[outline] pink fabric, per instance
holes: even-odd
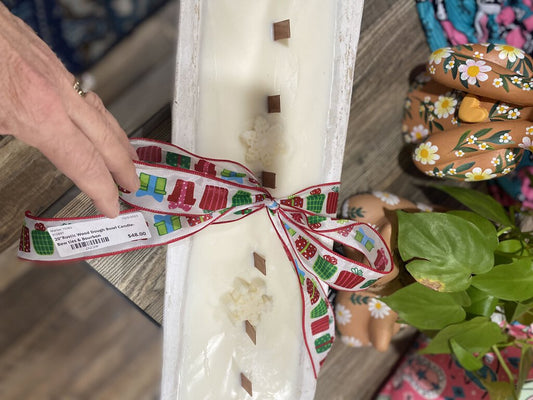
[[[448,37],[451,44],[453,45],[457,45],[461,44],[468,43],[467,37],[461,32],[455,29],[450,21],[446,20],[442,20],[441,24]]]
[[[523,20],[523,23],[527,30],[532,31],[533,31],[533,16],[531,16]]]
[[[519,177],[522,179],[521,192],[524,198],[522,203],[525,208],[533,209],[533,189],[531,179],[533,172],[533,167],[523,167],[518,173]]]
[[[504,7],[499,14],[496,19],[497,22],[502,25],[509,25],[514,22],[516,16],[514,11],[512,7]]]
[[[520,28],[515,28],[509,32],[506,38],[507,43],[513,46],[518,48],[522,48],[525,45],[526,41],[522,33]]]

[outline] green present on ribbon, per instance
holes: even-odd
[[[252,203],[252,200],[251,193],[242,190],[238,190],[232,198],[232,207],[250,204]]]
[[[333,340],[330,334],[329,333],[322,336],[315,340],[315,346],[317,353],[322,353],[328,351],[332,346]]]
[[[325,299],[320,299],[319,303],[318,304],[311,312],[311,318],[317,318],[322,316],[326,314],[327,312],[327,306],[324,300]]]
[[[139,177],[140,181],[140,189],[138,190],[145,191],[149,191],[151,184],[151,179],[152,181],[153,189],[153,193],[161,195],[166,195],[166,183],[167,179],[165,178],[153,176],[142,172]],[[152,178],[155,178],[155,185],[154,183]]]
[[[225,169],[221,172],[221,177],[224,179],[242,184],[246,175],[245,173],[241,173],[232,171]]]
[[[191,162],[191,158],[187,156],[184,155],[171,152],[167,152],[166,157],[166,163],[171,166],[177,167],[178,166],[185,169],[190,169]]]
[[[326,196],[325,194],[317,194],[313,195],[309,195],[307,198],[307,210],[308,210],[315,213],[319,213],[323,210],[322,209]]]
[[[156,227],[157,231],[160,236],[165,235],[171,232],[173,232],[181,228],[181,224],[180,217],[175,215],[157,215],[153,217],[155,221],[154,226]]]
[[[39,230],[32,230],[31,235],[33,246],[36,252],[40,255],[52,255],[54,252],[54,244],[52,239],[50,235],[47,231]]]
[[[244,209],[246,210],[241,210],[233,213],[236,215],[247,215],[251,213],[253,211],[249,209]]]
[[[319,223],[326,220],[328,218],[318,215],[307,216],[307,220],[309,224],[314,224]]]
[[[362,228],[359,228],[356,232],[354,238],[357,241],[364,245],[367,250],[370,251],[375,247],[374,244],[375,243],[373,239],[366,235],[366,234]]]
[[[313,269],[318,276],[323,280],[326,280],[330,278],[335,274],[337,270],[336,266],[325,259],[321,256],[318,256],[314,264],[313,265]]]

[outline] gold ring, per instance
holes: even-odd
[[[88,93],[83,90],[79,81],[77,80],[76,79],[73,85],[74,90],[82,97],[83,97]]]

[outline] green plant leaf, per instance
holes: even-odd
[[[420,352],[430,354],[451,353],[452,349],[450,345],[450,340],[453,339],[466,351],[473,353],[485,353],[489,351],[492,345],[499,343],[505,342],[507,337],[502,332],[501,328],[495,323],[491,321],[486,317],[477,317],[470,320],[448,326],[443,329],[432,339],[427,347]]]
[[[391,295],[381,299],[390,307],[398,313],[400,319],[417,328],[423,330],[434,330],[441,329],[448,325],[459,322],[464,320],[466,314],[462,307],[458,304],[452,294],[438,292],[424,286],[416,282],[397,291]]]
[[[465,307],[465,311],[470,314],[489,317],[493,314],[495,310],[499,300],[495,297],[490,295],[472,286],[468,288],[467,293],[471,300],[470,306]]]
[[[398,248],[402,259],[408,263],[406,267],[413,277],[419,282],[440,291],[458,291],[467,289],[470,284],[471,275],[488,272],[493,267],[494,251],[497,242],[486,232],[481,232],[477,226],[461,217],[450,214],[436,213],[420,213],[408,214],[404,212],[398,211]]]
[[[516,303],[515,302],[516,306],[513,311],[512,317],[507,320],[514,321],[518,321],[523,324],[527,325],[531,324],[530,323],[531,318],[527,318],[528,316],[523,314],[529,311],[533,308],[533,302],[529,301],[525,302]],[[526,317],[525,319],[522,317]]]
[[[457,292],[450,292],[449,294],[454,298],[455,302],[463,307],[469,307],[471,304],[471,299],[469,296],[466,291],[459,291]]]
[[[472,285],[486,292],[491,295],[504,300],[519,301],[528,299],[533,297],[533,265],[531,257],[526,257],[515,261],[509,264],[497,265],[489,272],[474,276],[472,279]]]
[[[493,381],[483,380],[482,382],[485,387],[488,391],[490,400],[512,400],[516,399],[514,388],[512,384],[506,381]]]
[[[442,262],[438,264],[434,261],[420,260],[413,260],[405,266],[408,272],[420,283],[432,289],[440,292],[463,291],[467,289],[471,284],[471,270],[460,265],[454,266],[448,269],[446,268],[447,264]]]
[[[434,185],[436,188],[445,192],[475,212],[482,216],[503,226],[511,226],[512,224],[503,206],[490,196],[475,190],[461,187],[451,186]]]
[[[522,245],[521,241],[516,239],[511,239],[509,240],[504,240],[500,242],[497,248],[497,251],[501,253],[512,255],[521,255],[523,252],[524,248]]]
[[[475,213],[470,211],[458,210],[454,210],[447,213],[458,216],[474,224],[481,232],[485,234],[486,240],[490,242],[490,247],[498,248],[498,241],[497,232],[494,224],[487,219]]]
[[[450,340],[450,346],[454,355],[463,368],[470,371],[477,371],[483,367],[483,363],[480,359],[476,358],[473,354],[465,349],[452,337]]]

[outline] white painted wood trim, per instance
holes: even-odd
[[[338,0],[338,10],[333,79],[325,147],[326,151],[323,182],[340,180],[346,135],[350,111],[353,75],[360,29],[364,0]],[[173,120],[172,142],[194,152],[195,146],[195,134],[197,125],[199,54],[202,0],[183,0],[180,2],[175,91],[172,116]],[[179,391],[179,370],[183,354],[180,340],[183,330],[182,316],[186,306],[186,291],[187,269],[192,238],[188,239],[168,247],[163,327],[164,337],[161,400],[175,400]],[[301,400],[311,400],[314,396],[316,384],[306,350],[302,348]]]

